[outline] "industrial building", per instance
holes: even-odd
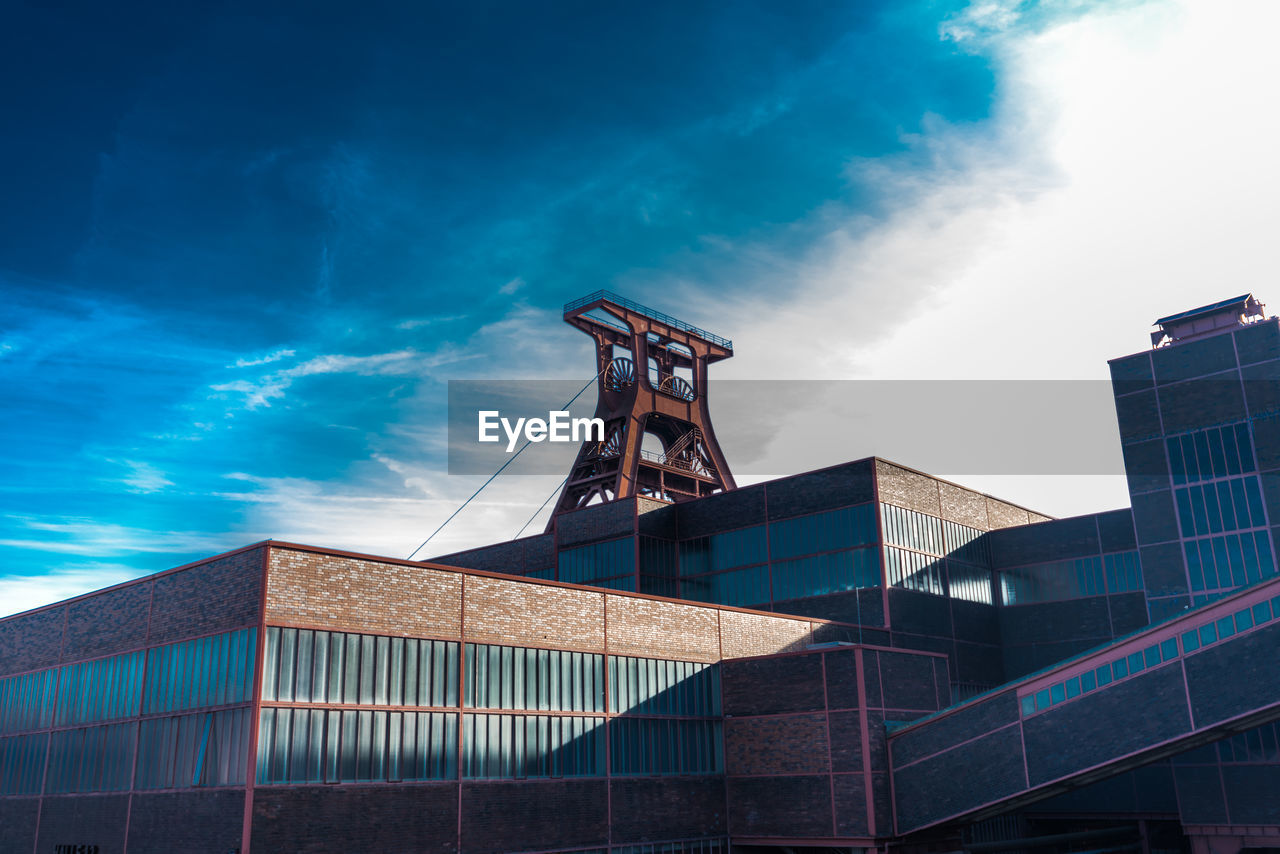
[[[876,457],[738,488],[709,424],[706,365],[732,355],[732,342],[604,291],[566,306],[565,319],[596,339],[604,441],[583,445],[545,533],[418,563],[271,541],[0,620],[0,852],[604,852],[640,854],[719,854],[773,850],[1219,852],[1280,848],[1280,590],[1275,547],[1280,515],[1280,326],[1250,294],[1158,320],[1151,349],[1110,363],[1132,508],[1058,520]]]

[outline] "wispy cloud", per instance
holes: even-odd
[[[349,374],[361,376],[400,376],[426,378],[433,369],[470,357],[458,353],[451,347],[432,353],[426,353],[412,349],[362,356],[333,354],[314,357],[292,367],[268,373],[255,380],[237,380],[211,385],[213,392],[240,394],[244,396],[244,408],[251,410],[269,406],[272,400],[282,399],[295,381],[307,377],[322,375]]]
[[[237,359],[233,365],[227,367],[241,368],[258,366],[273,363],[291,357],[295,355],[295,350],[291,349],[279,349],[259,357],[253,358],[243,358]]]
[[[106,562],[82,564],[72,563],[41,576],[0,575],[0,589],[4,589],[4,597],[0,604],[0,617],[32,609],[136,578],[145,573],[131,566]]]
[[[106,462],[115,463],[126,468],[126,475],[120,479],[132,491],[142,493],[150,493],[162,491],[166,487],[172,486],[173,482],[161,471],[153,465],[147,462],[129,459],[107,459]]]
[[[429,326],[446,324],[469,320],[471,316],[463,314],[450,314],[437,316],[413,318],[400,321],[396,325],[397,329],[409,331]]]
[[[11,516],[3,517],[18,529],[28,532],[29,536],[0,538],[0,546],[27,549],[44,552],[102,558],[121,557],[132,555],[174,553],[181,554],[206,551],[212,553],[225,549],[235,535],[222,532],[157,530],[104,522],[88,517],[42,516]]]
[[[237,472],[227,477],[248,486],[244,491],[221,493],[219,497],[252,507],[248,523],[253,530],[268,532],[245,540],[272,538],[405,558],[485,481],[484,477],[446,477],[439,473],[389,459],[378,461],[399,476],[414,495],[397,494],[385,485],[380,491],[360,490],[350,484],[314,481],[297,478],[264,478]],[[442,530],[418,557],[427,557],[512,537],[561,479],[557,476],[530,476],[495,482],[483,492],[484,500],[473,503]]]

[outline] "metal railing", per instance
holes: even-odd
[[[626,309],[638,313],[676,329],[691,333],[732,351],[734,345],[731,340],[715,335],[705,330],[606,290],[600,290],[566,304],[563,310],[566,315],[573,311],[598,300],[606,300]]]
[[[642,459],[673,469],[682,470],[698,476],[709,477],[710,475],[699,461],[690,459],[683,459],[672,457],[662,453],[641,449],[640,455]]]

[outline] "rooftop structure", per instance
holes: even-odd
[[[1159,327],[1151,336],[1153,347],[1161,347],[1218,333],[1236,326],[1242,326],[1265,318],[1265,306],[1256,300],[1251,293],[1157,319],[1154,324]]]

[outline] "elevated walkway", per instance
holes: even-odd
[[[896,833],[906,834],[959,820],[981,820],[1280,718],[1280,578],[1270,578],[1216,602],[1161,623],[890,732],[888,740]]]

